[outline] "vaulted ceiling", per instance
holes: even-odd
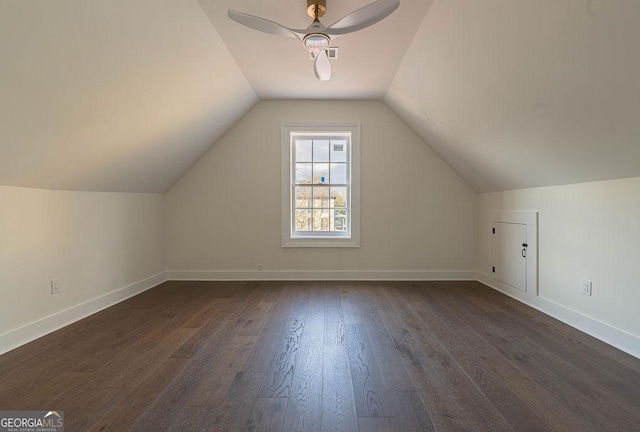
[[[41,188],[100,191],[163,192],[169,189],[211,146],[239,118],[258,100],[256,95],[196,0],[47,0],[3,1],[0,7],[0,184]]]
[[[623,0],[435,0],[415,37],[384,100],[408,123],[464,178],[478,191],[492,191],[640,176],[640,2]]]
[[[0,1],[0,184],[58,189],[135,192],[165,192],[260,98],[382,99],[478,192],[640,176],[640,21],[640,2],[621,0],[403,0],[394,15],[370,28],[335,40],[340,56],[333,63],[333,78],[326,83],[315,80],[307,53],[295,40],[265,35],[240,26],[226,17],[228,7],[270,19],[291,27],[307,27],[306,0],[112,0]],[[328,24],[373,0],[328,0],[328,11],[322,22]]]

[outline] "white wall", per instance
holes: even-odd
[[[491,210],[539,210],[539,297],[534,305],[553,314],[638,356],[640,348],[640,178],[627,179],[500,192],[480,195],[479,263],[482,271],[486,272],[489,267],[489,231]],[[593,280],[593,296],[583,296],[579,290],[580,279]]]
[[[477,194],[381,101],[261,101],[166,195],[166,263],[170,278],[290,277],[293,270],[298,271],[293,277],[423,277],[466,277],[459,272],[476,270]],[[281,122],[360,122],[362,130],[361,186],[361,247],[356,249],[338,248],[306,249],[280,247],[281,204],[280,131]],[[265,273],[255,274],[257,264],[263,264]],[[316,271],[304,275],[300,271]],[[372,271],[390,271],[381,274]]]
[[[0,186],[0,336],[0,353],[109,305],[164,280],[162,195],[57,191]],[[62,278],[62,294],[50,295],[50,280]]]

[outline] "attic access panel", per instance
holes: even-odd
[[[519,224],[499,222],[494,222],[492,231],[491,242],[491,247],[492,255],[491,259],[493,278],[515,289],[525,292],[527,291],[527,261],[526,256],[527,252],[527,228],[526,224]]]
[[[490,237],[489,268],[487,272],[497,288],[505,292],[527,297],[539,297],[538,276],[538,211],[516,211],[494,210],[490,213]],[[524,272],[524,283],[522,280]]]

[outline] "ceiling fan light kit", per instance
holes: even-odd
[[[349,14],[328,27],[321,24],[319,18],[324,16],[326,12],[326,0],[307,0],[307,12],[314,21],[305,29],[297,29],[289,28],[275,22],[229,9],[228,14],[229,18],[245,26],[266,33],[299,39],[309,52],[311,57],[314,61],[314,73],[317,79],[321,81],[329,80],[331,76],[331,67],[328,54],[332,40],[339,36],[358,31],[368,27],[382,20],[395,11],[400,5],[400,0],[378,0],[363,7]]]
[[[326,50],[330,46],[331,40],[327,35],[316,33],[311,34],[307,35],[303,38],[303,44],[308,51],[313,52],[318,52]]]

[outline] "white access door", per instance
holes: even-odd
[[[495,279],[511,287],[526,292],[527,290],[527,261],[526,257],[527,249],[527,225],[525,224],[498,222],[494,222],[492,236],[492,274]]]

